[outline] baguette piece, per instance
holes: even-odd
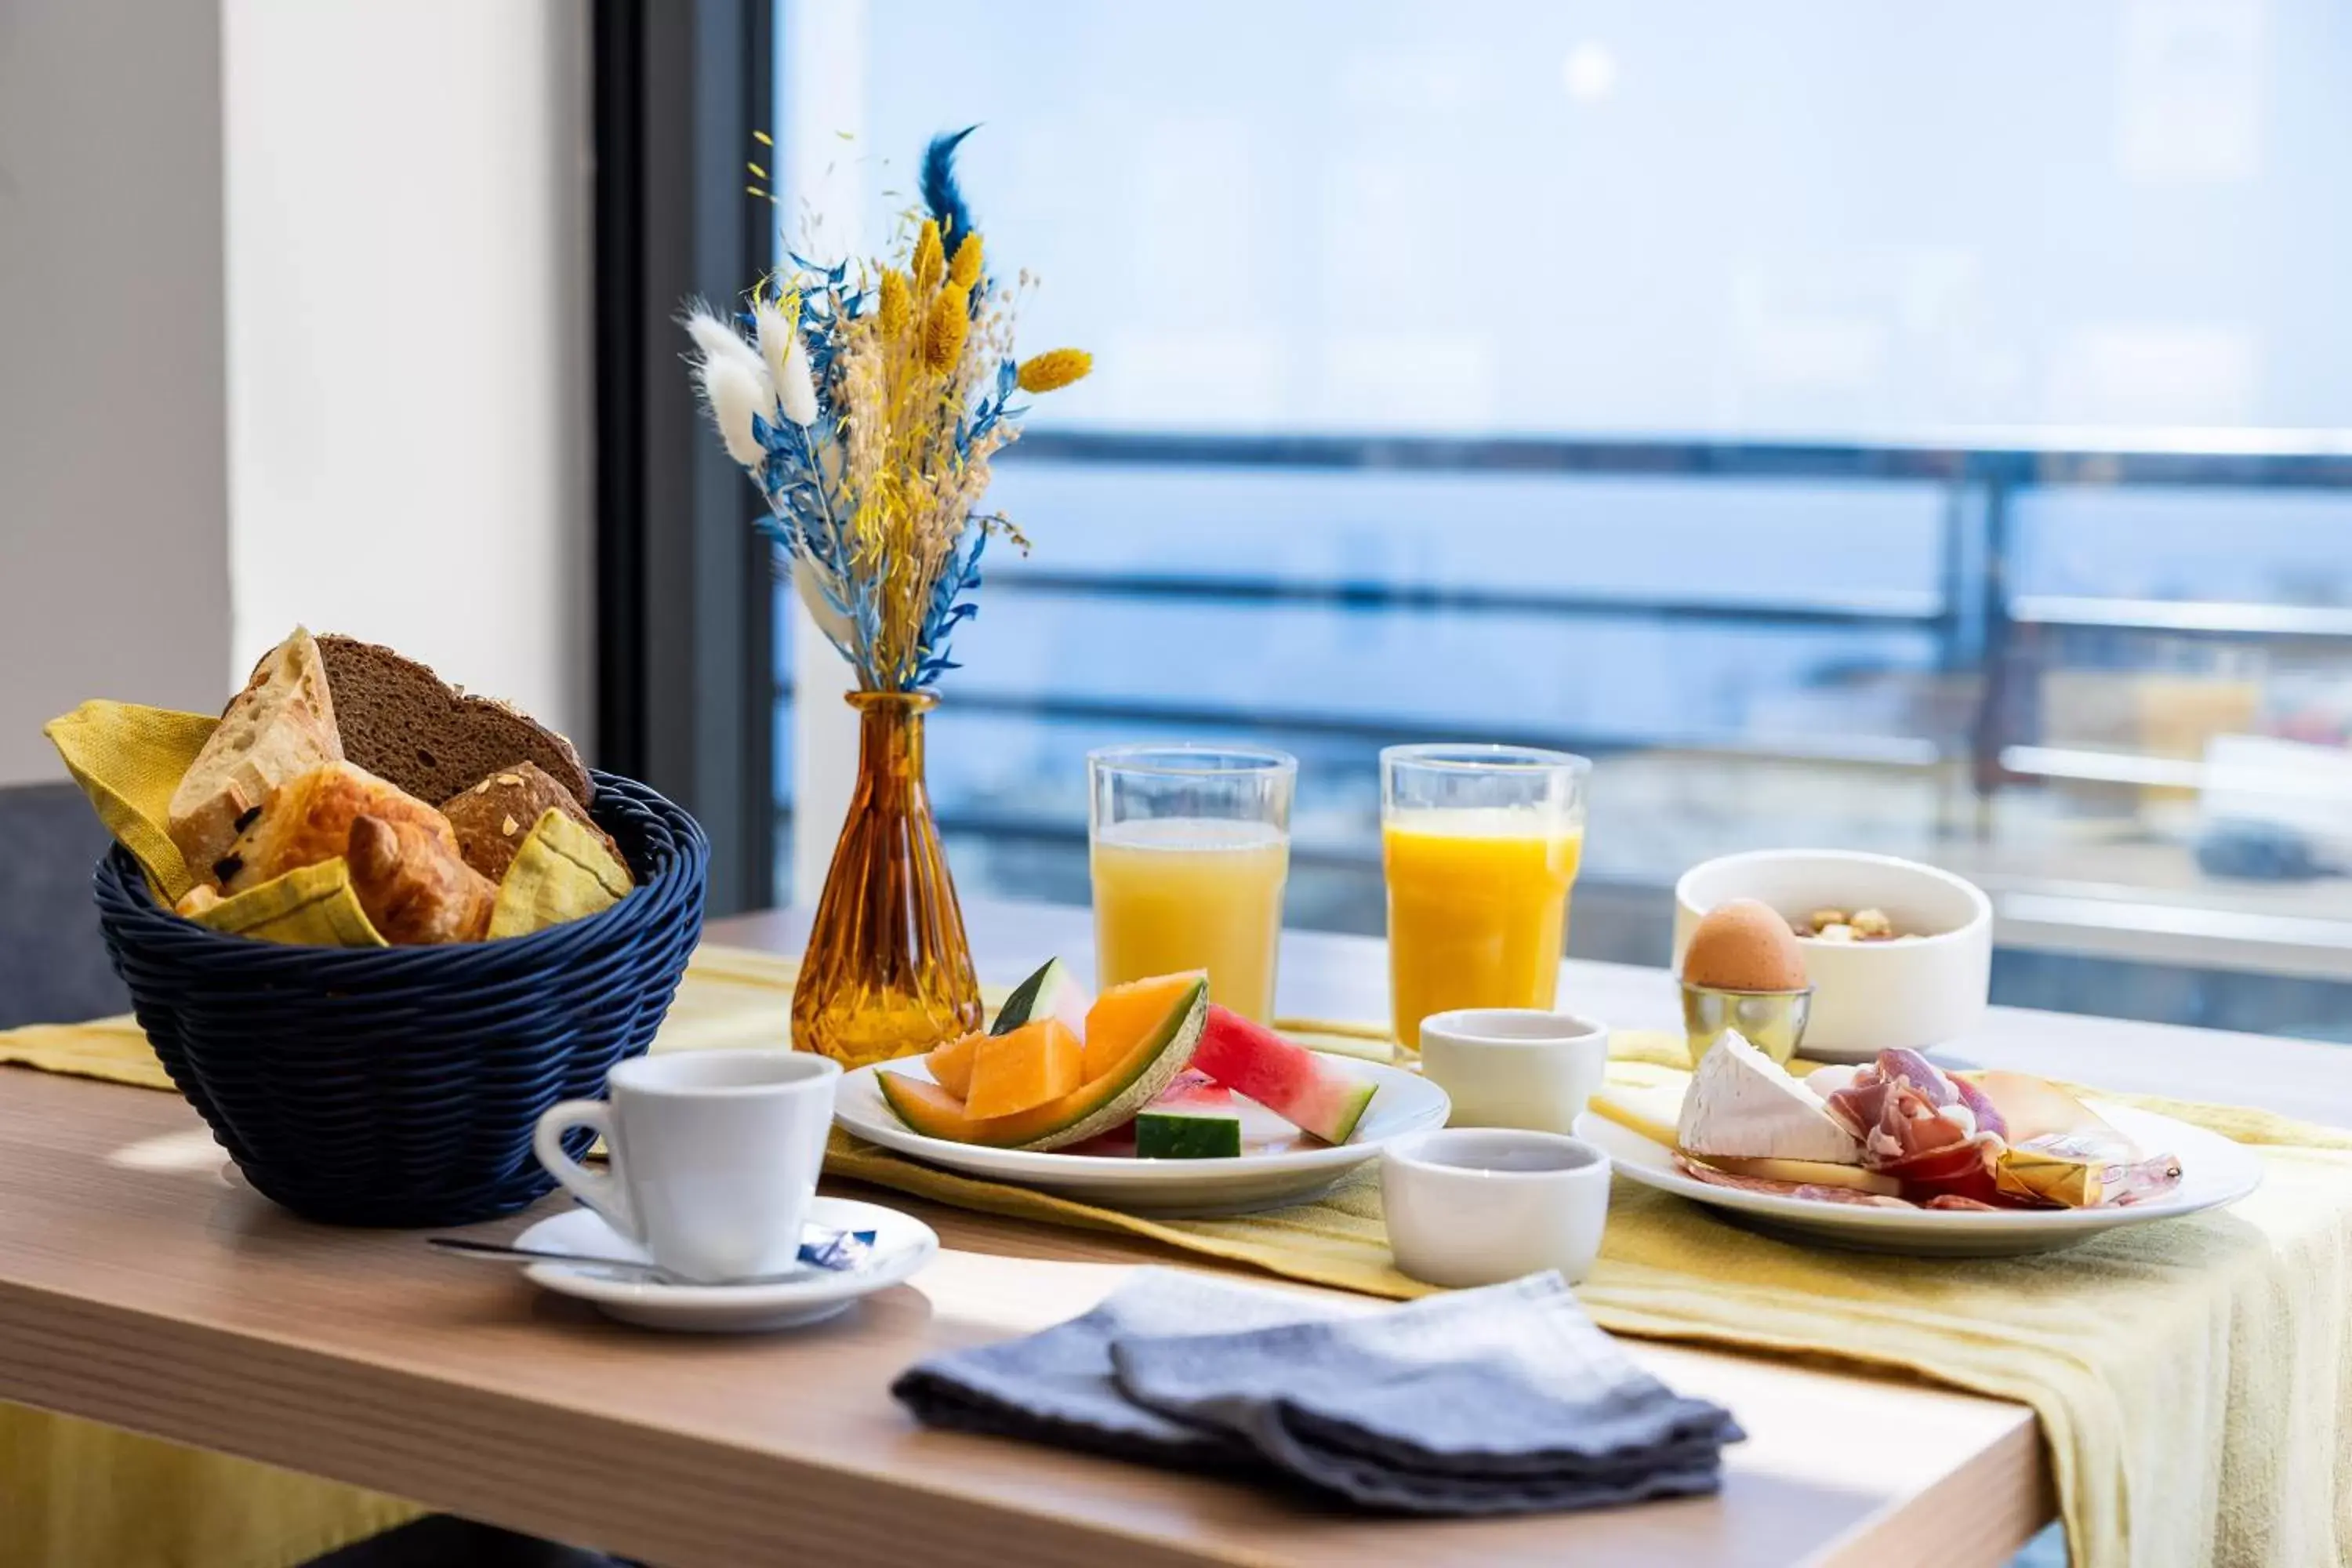
[[[234,896],[294,869],[346,855],[352,825],[362,815],[391,822],[411,822],[443,840],[452,857],[457,853],[454,832],[438,810],[347,761],[317,769],[286,784],[265,801],[226,853],[207,868],[224,894]]]
[[[507,705],[484,697],[465,694],[442,681],[429,668],[381,646],[331,633],[317,639],[335,705],[344,756],[423,801],[446,801],[518,758],[534,763],[562,785],[583,809],[593,803],[593,785],[572,742]]]
[[[351,824],[346,858],[354,894],[376,931],[392,945],[475,942],[485,938],[497,900],[497,887],[461,859],[445,829],[439,833],[414,820],[391,821],[362,814]]]
[[[183,776],[166,807],[166,829],[192,875],[201,879],[249,823],[250,814],[288,781],[343,758],[329,679],[318,643],[300,626],[263,657]]]
[[[459,849],[469,866],[494,882],[502,880],[519,848],[547,810],[558,810],[599,840],[627,879],[626,868],[616,844],[592,818],[562,784],[531,762],[519,762],[499,769],[441,805],[457,835]]]

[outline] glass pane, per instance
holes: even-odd
[[[1028,0],[1009,14],[908,0],[823,23],[788,3],[782,78],[832,191],[869,193],[842,233],[879,241],[930,132],[979,121],[964,166],[992,256],[1042,275],[1022,340],[1096,350],[1097,375],[1044,405],[992,491],[1036,546],[999,552],[934,730],[934,785],[966,894],[1085,900],[1083,752],[1120,740],[1225,739],[1278,745],[1301,757],[1289,916],[1294,924],[1378,931],[1376,748],[1441,736],[1570,747],[1599,760],[1572,952],[1663,962],[1671,879],[1697,858],[1764,844],[1850,845],[1933,859],[1980,880],[2003,901],[1997,995],[2021,1003],[2352,1038],[2352,395],[2351,226],[2326,149],[2352,143],[2352,14],[2317,1],[2105,0],[2058,8],[2011,0],[1940,13],[1830,0],[1750,6],[1515,0],[1136,8]]]

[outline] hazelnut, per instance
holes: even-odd
[[[1816,909],[1807,919],[1805,924],[1811,934],[1819,935],[1829,926],[1848,924],[1848,915],[1843,910],[1835,908]]]
[[[1884,939],[1895,935],[1894,923],[1885,912],[1874,908],[1860,910],[1853,916],[1851,923],[1856,936],[1863,939]]]

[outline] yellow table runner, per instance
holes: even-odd
[[[2067,1251],[2021,1259],[1934,1260],[1880,1258],[1800,1247],[1739,1230],[1685,1203],[1620,1183],[1601,1263],[1578,1293],[1596,1320],[1618,1332],[1792,1352],[1906,1372],[2034,1408],[2048,1443],[2074,1562],[2082,1567],[2338,1563],[2352,1550],[2352,1135],[2252,1110],[2137,1098],[2134,1101],[2262,1149],[2264,1187],[2230,1210],[2114,1233]],[[26,1411],[0,1425],[0,1492],[47,1502],[0,1517],[0,1563],[121,1564],[121,1568],[274,1568],[320,1550],[340,1498],[350,1540],[400,1516],[405,1504]],[[1369,1171],[1317,1202],[1258,1215],[1210,1220],[1148,1220],[933,1170],[836,1135],[827,1171],[973,1209],[1120,1232],[1299,1279],[1398,1298],[1423,1289],[1392,1269]],[[656,1050],[772,1045],[784,1037],[793,965],[772,955],[708,947],[697,954]],[[0,1033],[0,1061],[160,1088],[168,1082],[129,1020]],[[134,1452],[142,1480],[142,1522],[100,1545],[102,1492],[84,1474],[123,1476]],[[1676,1071],[1678,1039],[1621,1034],[1612,1078],[1650,1081]],[[1322,1048],[1381,1057],[1389,1049],[1377,1029],[1291,1021],[1282,1026]],[[223,1494],[236,1474],[254,1506],[178,1525],[169,1551],[151,1544],[160,1519]],[[79,1552],[61,1553],[41,1518],[76,1521]]]

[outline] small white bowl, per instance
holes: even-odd
[[[1452,1104],[1448,1126],[1514,1128],[1567,1133],[1605,1077],[1609,1048],[1607,1026],[1580,1016],[1530,1008],[1465,1008],[1429,1015],[1419,1026],[1423,1076],[1444,1089]]]
[[[1970,882],[1934,867],[1889,856],[1838,850],[1762,850],[1710,859],[1686,871],[1677,882],[1673,961],[1678,973],[1693,931],[1703,913],[1733,898],[1757,898],[1796,922],[1818,908],[1883,909],[1909,941],[1843,943],[1800,937],[1809,981],[1816,992],[1799,1054],[1806,1058],[1831,1061],[1866,1061],[1887,1048],[1927,1049],[1964,1035],[1979,1024],[1988,1005],[1993,915],[1987,895]]]
[[[1450,1288],[1475,1288],[1554,1268],[1573,1285],[1591,1270],[1605,1229],[1610,1185],[1610,1161],[1601,1150],[1581,1139],[1550,1132],[1485,1128],[1436,1130],[1410,1135],[1384,1146],[1381,1162],[1382,1203],[1391,1247],[1400,1270],[1420,1280]]]

